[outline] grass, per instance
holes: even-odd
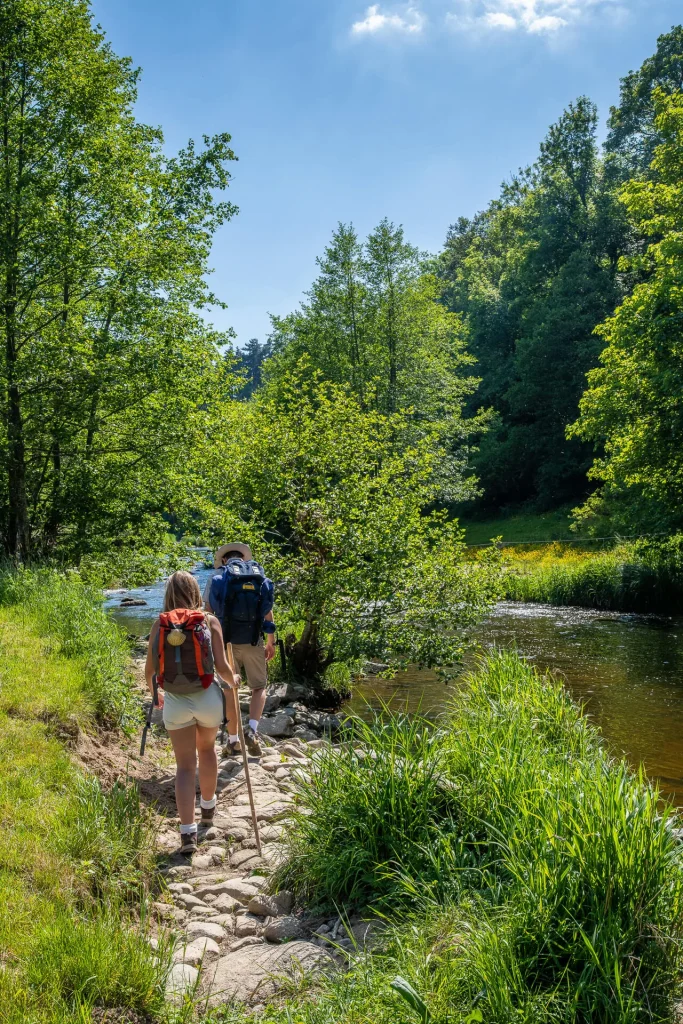
[[[0,573],[0,623],[12,636],[5,646],[9,658],[21,650],[21,659],[30,664],[36,655],[58,655],[61,675],[59,687],[47,681],[39,688],[45,697],[46,690],[53,690],[49,698],[63,713],[65,704],[73,700],[75,713],[82,712],[85,707],[104,724],[126,726],[139,719],[139,704],[128,668],[129,646],[120,628],[106,615],[100,591],[85,584],[76,572],[61,573],[51,569],[35,570],[2,569]],[[41,713],[36,704],[36,687],[15,686],[10,677],[8,683],[20,703],[23,689],[33,713]],[[27,650],[22,637],[32,637],[33,649]],[[15,664],[8,675],[14,678],[18,669]]]
[[[129,698],[121,672],[125,647],[103,626],[101,608],[76,579],[49,574],[3,574],[0,578],[0,759],[0,951],[0,1021],[4,1024],[62,1024],[73,1021],[90,1022],[92,1006],[128,1008],[142,1014],[161,1014],[163,1007],[163,983],[168,964],[167,949],[157,959],[147,941],[139,913],[145,902],[147,880],[153,877],[151,820],[135,789],[122,784],[106,793],[95,778],[82,776],[63,745],[80,727],[91,727],[96,718],[115,721]]]
[[[508,548],[504,550],[504,559],[510,570],[507,581],[507,596],[513,600],[585,607],[616,611],[670,614],[683,608],[683,538],[675,536],[663,542],[644,541],[618,545],[607,551],[589,551],[557,544],[534,549]]]
[[[461,521],[461,525],[465,528],[467,544],[474,545],[488,544],[492,539],[502,536],[504,542],[529,542],[548,543],[569,539],[573,537],[570,527],[572,521],[570,517],[571,507],[568,507],[540,514],[523,513],[485,520]]]
[[[678,983],[683,932],[683,849],[674,831],[677,819],[662,809],[657,792],[643,778],[607,756],[596,733],[559,684],[536,673],[513,654],[497,654],[469,679],[440,727],[387,717],[373,727],[356,721],[357,739],[371,741],[375,756],[359,757],[355,746],[322,756],[310,783],[301,787],[302,811],[286,834],[291,858],[280,875],[301,896],[333,907],[373,906],[399,923],[378,955],[359,958],[351,974],[311,1002],[304,998],[264,1019],[309,1024],[416,1021],[420,1018],[389,986],[395,972],[407,979],[423,999],[434,1024],[481,1019],[492,1024],[627,1023],[672,1020],[672,1004]]]

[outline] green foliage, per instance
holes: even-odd
[[[576,606],[626,612],[670,614],[683,608],[683,537],[679,534],[665,540],[645,540],[630,544],[620,544],[610,551],[584,552],[574,557],[555,559],[551,556],[536,563],[529,561],[525,564],[511,557],[511,570],[506,583],[506,595],[513,600],[539,602],[564,606]]]
[[[499,592],[495,558],[478,565],[465,561],[461,530],[434,506],[441,488],[438,471],[443,451],[438,427],[415,437],[410,413],[385,414],[364,408],[349,386],[323,381],[304,358],[290,374],[264,386],[247,408],[240,406],[221,441],[207,450],[203,471],[208,473],[215,499],[202,517],[221,523],[219,537],[237,530],[231,520],[224,520],[224,495],[231,495],[230,515],[238,513],[244,525],[239,532],[257,540],[271,577],[281,583],[277,603],[292,623],[303,622],[303,633],[288,639],[290,660],[299,672],[315,680],[331,661],[349,662],[362,655],[437,666],[452,665],[464,649],[462,630],[485,612]]]
[[[631,72],[621,80],[620,105],[611,108],[606,150],[610,157],[610,171],[615,171],[624,178],[648,176],[656,149],[664,140],[655,123],[657,114],[654,97],[655,89],[661,89],[669,94],[682,91],[683,85],[683,26],[673,26],[670,32],[659,37],[655,54],[647,59],[638,71]]]
[[[230,359],[218,347],[227,340],[206,327],[200,311],[216,301],[204,281],[212,234],[236,209],[215,198],[229,184],[228,164],[235,159],[226,134],[207,139],[199,150],[192,142],[175,157],[165,156],[161,132],[135,122],[136,74],[128,60],[117,57],[93,25],[87,0],[5,0],[0,11],[0,58],[3,68],[0,109],[4,167],[0,188],[0,453],[0,532],[8,555],[22,557],[56,551],[75,560],[108,539],[120,539],[132,530],[145,530],[162,509],[172,521],[186,458],[209,421],[203,395],[218,395],[235,385]]]
[[[483,439],[474,465],[483,486],[485,507],[513,506],[532,501],[539,511],[555,507],[586,493],[585,473],[590,463],[590,448],[576,440],[566,443],[563,427],[572,419],[585,384],[585,372],[596,364],[601,345],[592,330],[618,303],[617,260],[625,239],[624,221],[597,152],[597,109],[585,98],[578,99],[549,130],[536,163],[503,186],[500,197],[471,221],[462,218],[450,231],[439,265],[448,307],[467,316],[481,387],[469,403],[468,411],[492,406],[498,414],[493,427]]]
[[[57,574],[2,574],[0,618],[0,757],[3,767],[0,777],[0,941],[5,966],[0,973],[0,1018],[8,1024],[71,1024],[74,1020],[89,1024],[93,1004],[145,1014],[158,1013],[163,1007],[163,983],[171,952],[164,943],[157,955],[151,948],[138,915],[147,885],[153,880],[150,859],[153,837],[149,813],[141,808],[137,791],[119,784],[108,794],[95,779],[81,776],[58,737],[66,732],[71,739],[77,726],[87,726],[94,711],[89,664],[78,647],[83,638],[66,630],[56,610],[57,626],[51,634],[43,628],[49,620],[49,596],[53,583],[63,598]],[[62,586],[79,589],[84,603],[84,587],[67,579]],[[98,608],[92,620],[82,620],[86,631],[97,618]],[[76,600],[71,609],[78,615],[81,604]]]
[[[136,786],[116,782],[109,791],[105,791],[96,776],[78,777],[73,790],[63,836],[63,852],[73,861],[92,892],[99,899],[138,899],[154,877],[154,852],[155,830],[152,815],[141,803],[139,791]]]
[[[287,835],[292,857],[284,875],[308,896],[343,903],[349,897],[396,902],[414,918],[395,931],[376,958],[361,958],[349,978],[332,987],[330,998],[297,1005],[294,1018],[307,1023],[403,1020],[395,1004],[392,1018],[386,1005],[389,980],[398,972],[417,991],[435,1022],[470,1019],[537,1024],[590,1020],[622,1024],[668,1019],[678,978],[683,902],[683,852],[674,828],[678,820],[661,807],[657,792],[640,776],[607,756],[593,728],[557,682],[539,675],[513,654],[496,654],[467,681],[442,725],[427,735],[426,727],[396,720],[356,726],[371,745],[362,759],[353,744],[321,758],[309,784],[302,787],[302,812]],[[417,825],[400,841],[411,803]]]
[[[680,494],[683,475],[682,449],[683,423],[678,398],[683,382],[680,346],[681,298],[683,288],[683,93],[668,96],[661,90],[654,96],[657,111],[656,128],[664,141],[657,149],[653,164],[654,180],[629,182],[622,190],[621,199],[638,229],[653,240],[644,257],[634,257],[627,265],[639,267],[647,277],[598,330],[606,343],[600,366],[588,374],[588,388],[580,404],[580,418],[568,432],[573,436],[603,442],[605,455],[594,462],[590,475],[603,484],[599,493],[578,512],[579,521],[591,525],[608,513],[614,521],[651,529],[676,528],[681,522]]]
[[[52,651],[77,663],[76,672],[83,672],[83,692],[93,711],[102,722],[127,726],[138,717],[139,703],[128,668],[129,647],[122,632],[107,615],[102,606],[103,597],[99,591],[84,584],[76,572],[61,573],[51,569],[35,570],[5,568],[0,571],[0,605],[15,607],[25,629],[39,637],[42,644]],[[22,674],[25,678],[31,659]]]

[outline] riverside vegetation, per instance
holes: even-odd
[[[683,853],[677,816],[665,809],[647,780],[607,756],[595,731],[556,681],[540,676],[511,653],[494,655],[460,687],[444,719],[436,723],[384,713],[375,721],[348,720],[341,744],[316,751],[307,780],[295,784],[297,807],[282,835],[284,858],[272,888],[288,887],[309,916],[337,910],[379,921],[372,949],[344,942],[335,972],[283,988],[272,1003],[254,1011],[247,1006],[166,1006],[163,987],[171,965],[172,935],[152,951],[144,908],[155,879],[153,824],[135,789],[118,784],[109,792],[74,766],[65,746],[76,727],[93,729],[102,721],[130,721],[133,696],[126,672],[127,647],[79,578],[7,572],[2,577],[3,684],[0,689],[3,745],[2,940],[6,966],[0,974],[1,1020],[52,1024],[101,1020],[104,1008],[117,1009],[111,1020],[126,1020],[125,1008],[150,1021],[202,1020],[207,1024],[262,1022],[409,1024],[413,1021],[549,1022],[601,1020],[613,1024],[672,1020],[680,976],[683,909]],[[55,588],[71,611],[63,620],[44,617]],[[102,701],[102,680],[108,676],[115,700]]]
[[[79,580],[47,572],[0,572],[0,739],[3,766],[0,787],[3,826],[0,841],[0,942],[4,967],[0,973],[0,1019],[8,1024],[65,1024],[76,1020],[89,1021],[93,1005],[127,1007],[143,1014],[162,1009],[166,951],[154,958],[138,912],[153,873],[153,824],[135,789],[119,784],[106,792],[95,778],[78,770],[67,748],[80,729],[93,730],[97,724],[133,723],[137,704],[127,669],[128,647],[95,598]]]

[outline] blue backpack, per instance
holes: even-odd
[[[256,562],[234,558],[229,560],[220,573],[213,577],[210,592],[210,606],[221,623],[225,643],[257,645],[263,630],[264,617],[273,609],[273,584],[266,576],[262,567]]]

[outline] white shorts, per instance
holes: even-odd
[[[207,728],[219,728],[223,720],[223,703],[221,691],[217,683],[213,683],[210,687],[200,692],[185,695],[168,693],[164,691],[163,722],[168,731],[174,731],[196,725]]]

